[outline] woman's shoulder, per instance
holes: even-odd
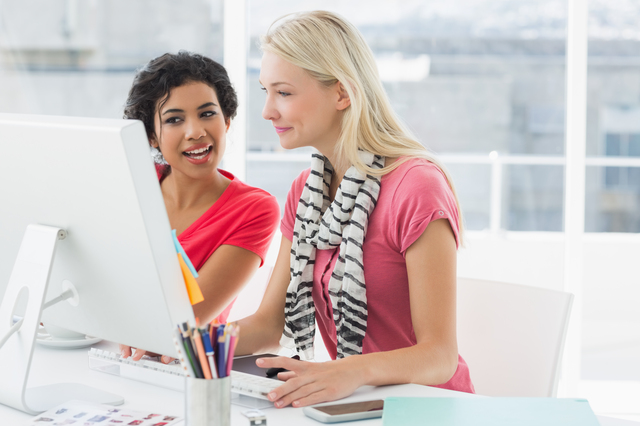
[[[249,185],[241,181],[237,180],[238,181],[234,183],[237,185],[235,196],[249,197],[252,201],[269,200],[275,200],[275,196],[264,190],[260,188]]]
[[[307,180],[311,172],[311,168],[307,168],[300,173],[293,181],[290,190],[290,194],[295,194],[298,198],[301,195]]]
[[[157,176],[159,181],[162,182],[163,179],[169,174],[170,170],[170,166],[167,164],[160,164],[156,162],[154,164]]]
[[[279,206],[276,197],[261,188],[255,187],[243,182],[228,172],[220,170],[224,176],[232,180],[230,186],[232,186],[232,193],[231,197],[245,205],[262,206],[264,209],[275,210],[279,212]]]
[[[383,177],[380,196],[383,205],[392,206],[394,211],[421,211],[425,213],[444,210],[453,212],[457,210],[455,196],[442,170],[435,164],[423,158],[413,158],[406,160],[393,171]]]
[[[396,169],[383,177],[382,183],[388,187],[410,191],[414,189],[435,189],[440,188],[444,190],[450,190],[444,173],[439,166],[428,160],[423,158],[410,158],[408,159],[400,158],[396,160],[402,162]]]
[[[305,183],[311,172],[311,168],[309,167],[301,172],[294,180],[293,182],[293,186],[304,186]]]
[[[234,194],[235,199],[242,199],[244,204],[250,204],[253,206],[260,206],[263,212],[265,209],[279,212],[279,205],[275,196],[260,188],[254,187],[240,181],[237,182],[238,187]]]
[[[457,241],[458,241],[459,215],[455,196],[444,173],[440,167],[426,159],[420,158],[411,158],[399,165],[394,171],[383,177],[380,196],[384,201],[378,204],[385,206],[382,210],[392,218],[389,222],[392,238],[398,237],[398,246],[403,253],[422,234],[430,222],[437,219],[449,219]]]

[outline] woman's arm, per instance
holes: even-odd
[[[199,320],[201,324],[208,323],[221,313],[237,295],[258,268],[260,264],[260,257],[255,253],[236,246],[222,245],[212,254],[199,271],[197,281],[204,297],[203,301],[193,306],[194,314]],[[120,353],[126,358],[133,355],[132,360],[136,361],[141,359],[143,355],[155,356],[159,355],[140,349],[134,349],[125,345],[119,345]],[[160,360],[164,363],[168,363],[173,359],[167,356],[162,356]]]
[[[259,267],[261,260],[258,254],[240,247],[229,245],[220,245],[199,270],[197,281],[204,297],[203,301],[193,306],[194,314],[202,324],[208,323],[214,319],[227,307],[253,275]]]
[[[455,373],[458,361],[456,334],[456,241],[447,219],[441,219],[430,223],[420,237],[409,248],[406,253],[412,320],[417,342],[414,346],[391,351],[352,356],[340,360],[323,363],[312,363],[293,360],[283,357],[262,359],[257,362],[262,367],[282,367],[291,371],[279,374],[286,383],[269,394],[269,399],[276,402],[276,407],[283,407],[291,404],[297,407],[310,405],[346,397],[362,385],[381,385],[411,383],[426,385],[436,385],[446,383]]]
[[[280,248],[274,269],[264,296],[260,306],[256,313],[239,321],[240,329],[240,336],[236,350],[236,355],[243,355],[257,353],[277,352],[279,346],[279,342],[284,326],[284,311],[286,299],[286,292],[290,278],[290,254],[292,242],[283,236],[281,240]]]

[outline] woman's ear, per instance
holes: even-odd
[[[337,87],[338,101],[336,105],[336,108],[341,111],[345,109],[351,105],[351,103],[349,95],[344,86],[341,82],[336,83]]]
[[[225,118],[226,128],[227,133],[230,127],[230,122],[231,122],[230,118]]]
[[[151,137],[150,139],[149,137],[149,145],[154,148],[159,149],[159,145],[156,138],[155,137]]]

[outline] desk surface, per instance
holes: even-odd
[[[62,350],[48,348],[36,345],[29,383],[30,387],[61,382],[73,382],[87,384],[125,397],[124,407],[134,410],[156,412],[169,415],[184,415],[184,397],[182,393],[94,371],[88,368],[88,349]],[[449,396],[476,397],[469,394],[416,385],[400,385],[374,388],[366,387],[360,389],[344,402],[374,399],[382,399],[389,396],[432,396],[445,397]],[[269,408],[262,410],[267,414],[267,425],[301,425],[318,426],[322,424],[304,416],[301,409],[288,407],[284,409]],[[28,424],[34,417],[0,404],[0,417],[2,424],[19,425]],[[241,413],[246,409],[232,404],[231,421],[232,426],[245,426],[250,423]],[[639,424],[603,417],[599,417],[602,426],[630,426]],[[382,425],[380,419],[358,421],[358,426]],[[113,344],[101,341],[96,347],[113,351],[118,349]]]

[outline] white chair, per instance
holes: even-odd
[[[238,295],[236,300],[229,314],[227,321],[232,322],[249,316],[256,312],[261,302],[271,275],[273,270],[272,266],[265,265],[258,269],[250,280],[241,291]]]
[[[472,381],[478,394],[492,396],[527,397],[556,397],[560,365],[573,297],[568,293],[521,285],[465,278],[458,278],[457,332],[459,353],[468,364]]]

